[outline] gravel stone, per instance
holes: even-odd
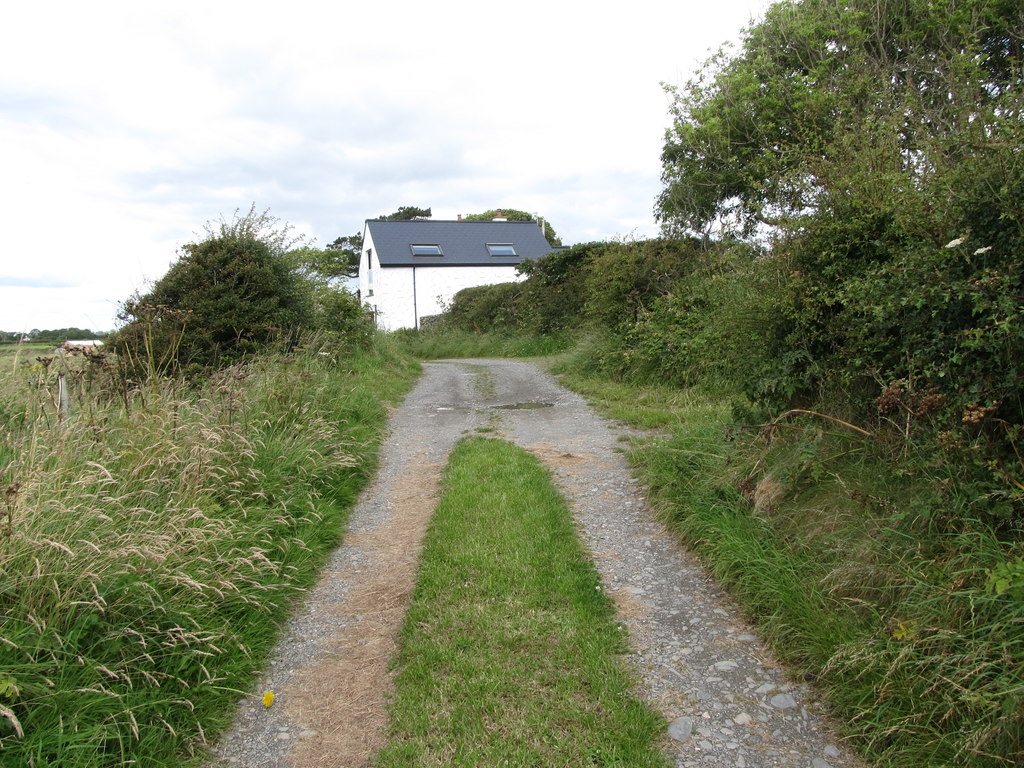
[[[678,741],[685,742],[689,740],[693,729],[693,720],[689,717],[680,717],[671,723],[668,730],[669,736]]]
[[[770,705],[777,709],[784,710],[797,706],[797,703],[791,695],[785,693],[781,693],[774,696],[770,699]]]

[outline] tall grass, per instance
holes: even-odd
[[[416,371],[403,357],[385,349],[348,356],[326,347],[222,371],[200,387],[159,380],[119,392],[100,386],[76,399],[73,418],[57,421],[49,391],[53,363],[37,363],[8,380],[4,402],[20,404],[5,412],[0,463],[4,516],[0,534],[0,748],[5,766],[161,766],[197,762],[206,737],[227,725],[233,701],[246,691],[270,649],[281,621],[338,540],[348,509],[372,468],[376,444],[386,418],[386,403],[403,393]]]
[[[531,357],[555,354],[568,348],[572,342],[567,334],[556,333],[543,335],[469,332],[443,326],[418,331],[410,330],[396,331],[392,336],[410,354],[422,360],[453,358],[496,357]]]
[[[986,522],[965,517],[954,481],[956,467],[945,467],[896,436],[866,435],[813,417],[767,431],[737,427],[727,405],[688,390],[663,399],[662,390],[613,383],[573,371],[562,378],[610,414],[635,425],[661,428],[654,438],[634,444],[628,456],[651,490],[660,514],[736,596],[780,656],[802,674],[818,682],[855,743],[878,765],[905,768],[924,765],[993,768],[1024,764],[1024,549],[1000,536]]]

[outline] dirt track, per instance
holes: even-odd
[[[253,696],[239,703],[235,725],[218,746],[211,767],[304,768],[367,766],[385,738],[387,697],[391,685],[388,667],[415,578],[418,554],[436,499],[439,479],[451,448],[460,437],[481,430],[514,441],[544,460],[573,507],[583,540],[589,545],[606,587],[617,602],[636,650],[631,659],[642,681],[640,693],[673,724],[667,744],[679,766],[792,766],[820,768],[859,765],[838,744],[809,690],[788,680],[716,585],[653,519],[617,448],[621,432],[595,416],[583,401],[528,363],[480,360],[426,364],[423,377],[393,416],[378,475],[352,514],[345,538],[297,617],[290,623],[273,662]],[[258,699],[269,688],[278,695],[274,706],[266,710]]]

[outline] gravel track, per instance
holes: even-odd
[[[677,766],[693,768],[794,766],[800,768],[854,768],[862,765],[840,742],[811,689],[789,678],[723,591],[654,518],[618,447],[625,430],[598,418],[580,398],[528,363],[503,360],[462,360],[425,364],[423,377],[393,416],[378,475],[351,515],[343,545],[336,550],[320,580],[285,631],[275,657],[252,696],[239,702],[235,724],[213,751],[210,768],[306,768],[367,766],[386,736],[386,705],[392,682],[387,667],[412,589],[423,535],[436,502],[438,481],[452,447],[461,436],[482,430],[510,440],[532,452],[548,466],[574,512],[582,540],[589,546],[604,584],[628,627],[633,651],[628,658],[639,678],[639,694],[671,723],[666,744]],[[267,710],[260,701],[263,690],[275,690],[277,701]]]

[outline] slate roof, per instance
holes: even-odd
[[[526,259],[535,259],[553,251],[536,222],[517,222],[428,220],[396,221],[367,220],[366,224],[381,266],[492,266],[515,265]],[[486,246],[490,244],[514,244],[517,256],[491,256]],[[443,256],[414,256],[410,247],[414,245],[440,245]]]

